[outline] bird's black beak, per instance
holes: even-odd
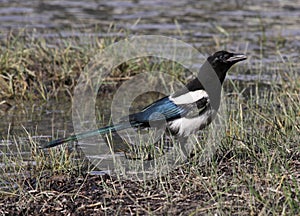
[[[242,61],[248,58],[247,57],[247,56],[243,54],[233,53],[232,53],[233,55],[226,60],[226,62],[233,63],[233,64],[237,62]]]

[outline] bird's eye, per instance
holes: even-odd
[[[226,54],[223,56],[223,60],[226,60],[231,57],[230,56],[229,54]]]
[[[226,62],[231,56],[232,58],[232,54],[228,53],[227,53],[223,55],[221,60],[224,62]]]
[[[226,55],[220,55],[222,56],[218,56],[216,59],[217,62],[222,62],[226,61],[227,58]]]

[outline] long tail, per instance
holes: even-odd
[[[134,125],[127,123],[119,123],[119,124],[107,126],[96,130],[84,132],[79,134],[70,136],[68,137],[55,140],[49,142],[45,145],[40,147],[41,148],[49,148],[54,147],[61,144],[71,141],[82,139],[89,137],[91,137],[97,135],[107,134],[111,132],[115,132],[121,130],[123,130],[132,126],[139,126],[139,124],[132,124]]]

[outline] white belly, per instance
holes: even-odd
[[[169,122],[169,126],[171,130],[178,131],[178,135],[181,136],[188,136],[193,133],[194,133],[199,130],[204,128],[206,126],[211,122],[212,110],[208,110],[200,115],[193,118],[185,118],[185,117]]]

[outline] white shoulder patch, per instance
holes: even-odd
[[[174,103],[178,105],[183,104],[189,104],[194,103],[203,98],[208,98],[208,95],[206,91],[202,90],[197,90],[195,91],[191,91],[187,93],[174,98],[171,96],[169,96],[169,99]]]

